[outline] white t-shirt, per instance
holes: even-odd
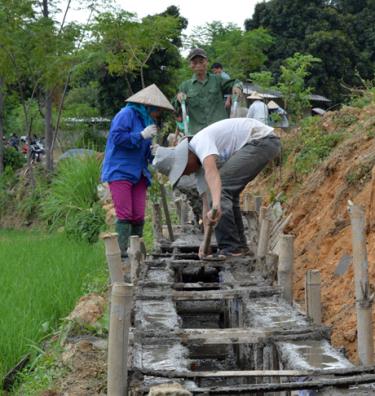
[[[247,118],[232,118],[219,121],[203,129],[195,135],[189,143],[189,147],[198,157],[202,165],[205,158],[212,154],[217,156],[220,164],[226,161],[235,153],[243,147],[246,143],[269,136],[275,136],[273,128],[253,119]],[[204,172],[202,167],[202,171],[197,173],[197,184],[198,190],[201,194],[207,190],[207,186],[204,181]]]
[[[267,107],[262,101],[258,100],[257,100],[253,102],[249,108],[247,115],[248,118],[252,118],[257,120],[266,124],[268,124],[269,112]]]

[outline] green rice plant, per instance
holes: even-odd
[[[100,213],[99,207],[95,206],[98,200],[97,193],[97,186],[99,183],[101,164],[97,157],[90,155],[64,159],[59,165],[57,173],[53,180],[49,191],[43,204],[42,217],[48,224],[51,229],[56,229],[62,226],[70,230],[70,236],[75,227],[79,231],[84,229],[86,233],[73,235],[94,243],[100,230],[104,224],[104,213]],[[90,213],[94,212],[99,215],[92,221]],[[88,230],[91,226],[93,229]]]
[[[35,231],[30,232],[0,231],[0,256],[2,284],[0,290],[0,376],[1,380],[8,370],[13,367],[26,354],[55,328],[63,318],[67,316],[92,279],[106,279],[106,269],[104,253],[102,244],[89,245],[83,242],[68,240],[64,234],[45,234]]]

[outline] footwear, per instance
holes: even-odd
[[[132,223],[131,226],[131,235],[136,235],[142,238],[143,234],[144,221],[142,221],[137,223]]]
[[[250,247],[244,246],[242,248],[241,246],[241,251],[243,255],[250,256],[254,256],[254,252],[253,251],[248,248]]]
[[[224,256],[227,257],[240,257],[244,256],[244,252],[243,254],[242,250],[234,251],[233,250],[229,248],[224,248],[226,249],[221,249],[219,252],[219,254]]]
[[[116,225],[116,231],[118,234],[118,241],[121,253],[121,257],[123,258],[127,258],[128,256],[127,251],[129,242],[129,238],[131,233],[131,226],[132,226],[130,222],[126,220],[117,220]]]

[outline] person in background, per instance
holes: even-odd
[[[238,80],[224,78],[220,75],[216,74],[208,73],[208,58],[206,52],[200,48],[193,48],[188,56],[189,64],[193,74],[192,78],[183,82],[180,86],[178,94],[176,96],[177,102],[176,107],[185,99],[188,107],[189,123],[189,135],[193,135],[205,127],[217,121],[224,119],[228,117],[226,110],[223,105],[223,95],[232,93],[238,95],[242,95],[242,83]]]
[[[223,67],[221,63],[217,62],[211,66],[211,68],[212,72],[217,75],[219,75],[224,79],[228,80],[230,79],[230,75],[223,70]],[[226,94],[225,96],[224,94],[224,106],[227,111],[228,116],[229,115],[232,103],[231,99],[231,95]]]
[[[219,121],[203,129],[192,138],[190,142],[185,138],[174,148],[159,147],[156,151],[153,166],[160,172],[168,176],[172,186],[176,186],[180,178],[184,175],[196,174],[196,184],[203,201],[203,222],[205,229],[209,223],[217,223],[215,230],[216,239],[220,253],[226,256],[238,256],[248,253],[247,245],[239,202],[240,194],[246,186],[268,163],[279,155],[281,147],[280,140],[272,128],[256,120],[248,118],[233,118]],[[199,254],[203,258],[203,246],[201,246]],[[214,217],[212,210],[217,209]],[[212,209],[208,208],[211,201]]]
[[[289,122],[287,116],[287,112],[282,108],[275,102],[271,100],[267,105],[269,112],[269,125],[280,128],[288,128],[289,126]]]
[[[14,148],[17,152],[19,150],[19,146],[20,140],[17,134],[16,133],[12,133],[11,137],[9,139],[9,146]]]
[[[116,230],[122,257],[127,257],[128,240],[131,235],[143,236],[143,230],[146,200],[146,191],[151,182],[151,175],[147,165],[152,161],[151,145],[152,139],[157,133],[156,122],[162,110],[174,110],[172,105],[155,84],[145,88],[127,99],[128,104],[119,111],[112,120],[106,146],[102,170],[102,181],[108,183],[115,209],[117,221]]]
[[[254,91],[251,95],[246,98],[254,101],[253,102],[252,104],[251,104],[247,113],[247,118],[250,118],[255,119],[267,125],[269,124],[269,112],[267,106],[263,101],[263,97],[258,93]]]
[[[224,71],[221,63],[215,62],[217,63],[212,64],[211,69],[213,73],[213,74],[220,75],[223,79],[227,80],[231,79],[230,78],[229,74]]]
[[[228,118],[228,114],[223,105],[223,98],[225,94],[231,94],[242,95],[242,83],[238,80],[224,78],[220,75],[213,74],[208,72],[208,57],[205,51],[200,48],[194,48],[190,52],[187,58],[193,74],[192,78],[183,82],[180,86],[174,103],[178,114],[181,108],[181,104],[184,100],[187,107],[187,116],[189,117],[188,130],[184,130],[185,136],[190,136],[195,135],[198,131],[215,122],[221,120]],[[198,224],[202,213],[201,201],[198,193],[194,185],[194,177],[186,177],[181,179],[178,188],[181,192],[186,194],[190,205],[194,213],[195,219]]]

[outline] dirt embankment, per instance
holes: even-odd
[[[295,282],[294,299],[304,305],[304,278],[307,269],[317,269],[321,271],[323,318],[324,323],[333,327],[332,342],[337,347],[345,347],[351,361],[357,361],[356,338],[356,326],[353,267],[351,258],[352,252],[351,227],[347,207],[348,199],[360,205],[366,210],[367,230],[367,246],[370,278],[370,282],[375,285],[375,117],[375,105],[363,109],[346,108],[340,113],[328,113],[321,121],[321,126],[329,133],[338,128],[336,122],[349,114],[356,117],[357,121],[346,127],[350,137],[333,150],[329,158],[314,172],[308,176],[298,188],[291,180],[282,187],[287,194],[287,212],[294,214],[287,232],[296,234],[295,247]],[[334,274],[339,264],[339,271],[343,274]],[[348,269],[344,270],[349,262]]]

